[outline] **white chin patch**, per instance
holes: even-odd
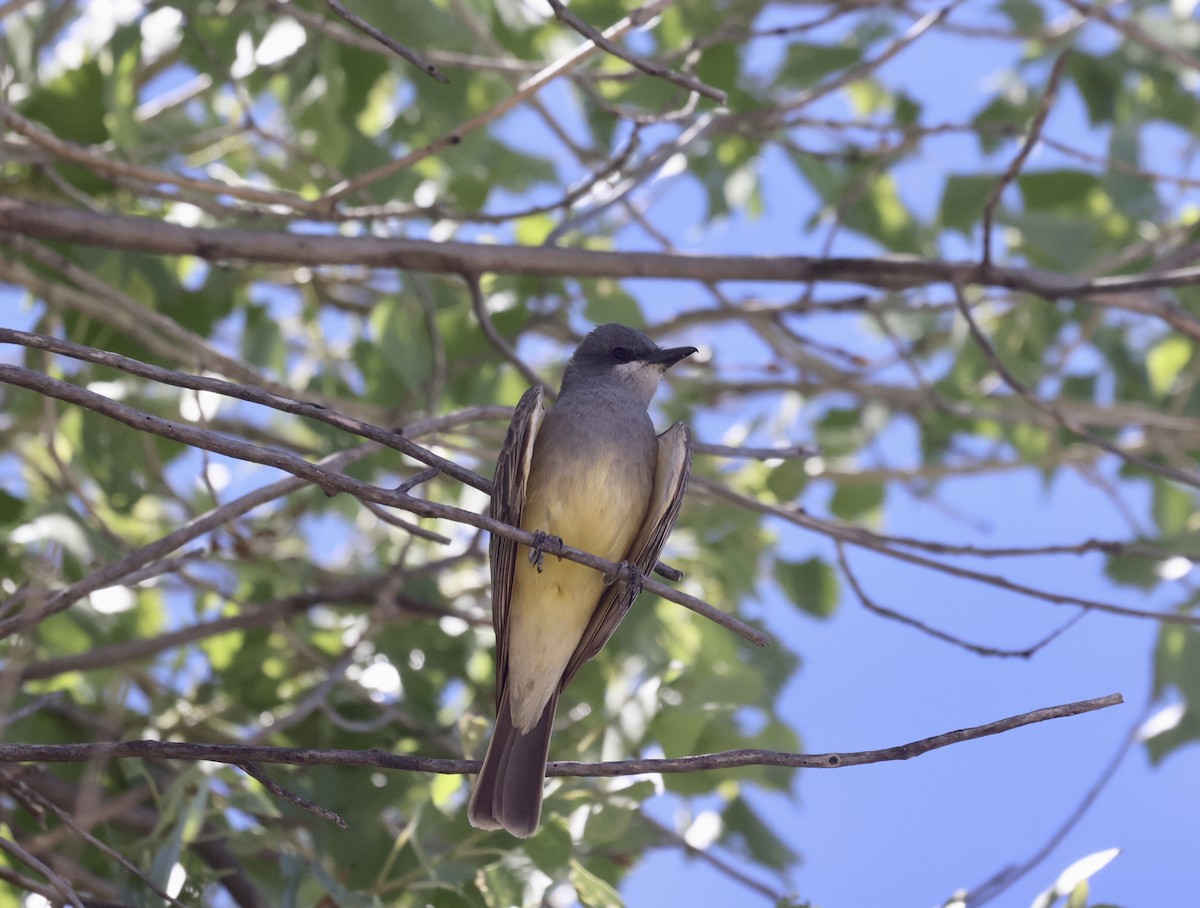
[[[662,365],[637,361],[620,364],[614,367],[614,373],[620,377],[623,383],[635,390],[638,395],[649,401],[653,396],[659,385],[663,372]]]

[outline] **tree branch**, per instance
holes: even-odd
[[[668,69],[629,51],[609,39],[597,29],[571,12],[560,0],[548,0],[556,18],[610,54],[630,64],[643,73],[659,78],[716,101],[723,105],[727,99],[726,93],[710,86],[693,77]],[[660,8],[667,4],[657,4]]]
[[[1018,175],[1021,169],[1037,142],[1056,98],[1060,79],[1072,52],[1068,49],[1059,55],[1053,66],[1046,89],[1022,146],[998,182],[984,206],[981,220],[982,242],[982,266],[986,269],[992,267],[992,225],[995,209],[1004,191]]]
[[[395,490],[386,490],[280,450],[262,447],[145,413],[96,393],[23,368],[0,364],[0,383],[8,383],[93,410],[137,430],[169,438],[197,448],[280,469],[318,486],[330,495],[343,491],[357,498],[408,511],[422,516],[451,520],[511,538],[527,546],[540,545],[547,554],[581,563],[609,576],[618,576],[621,565],[564,544],[547,544],[531,533],[470,511],[417,498]],[[103,579],[120,567],[126,572],[141,567],[147,560],[125,567],[131,556],[48,598],[39,608],[0,622],[0,638],[32,626],[86,594],[116,581]],[[642,578],[642,588],[696,612],[760,647],[770,642],[764,633],[697,598],[646,576]],[[153,557],[161,557],[182,543],[173,541],[185,531],[181,530],[145,548],[164,547]],[[89,585],[83,594],[72,593],[80,585]],[[353,451],[367,453],[362,445]],[[211,513],[204,520],[215,520]]]
[[[354,265],[447,274],[484,273],[573,277],[684,279],[712,283],[730,281],[785,282],[832,281],[899,290],[937,283],[974,283],[1030,292],[1048,299],[1200,284],[1200,267],[1175,269],[1152,275],[1131,275],[1088,280],[1038,269],[993,266],[984,272],[977,262],[951,262],[906,256],[858,257],[748,256],[618,251],[608,252],[550,246],[523,246],[318,235],[229,228],[192,228],[145,217],[107,215],[10,198],[0,198],[0,232],[64,241],[105,248],[173,255],[192,255],[210,261],[248,261],[314,265]]]
[[[433,65],[423,59],[413,51],[395,40],[365,20],[350,11],[337,0],[325,0],[330,9],[345,21],[427,74],[442,83],[448,84],[450,80]]]
[[[682,773],[754,766],[831,769],[910,759],[947,746],[1002,733],[1035,723],[1079,715],[1124,703],[1121,693],[1101,697],[1038,709],[981,725],[960,729],[881,750],[808,754],[748,749],[673,758],[653,758],[593,763],[568,761],[549,762],[546,775],[558,777],[615,777],[648,773]],[[470,774],[478,771],[482,761],[391,754],[378,750],[316,749],[142,740],[69,744],[30,744],[0,743],[0,763],[74,763],[100,759],[168,759],[239,764],[250,762],[296,765],[340,765],[443,774]]]
[[[981,656],[1028,659],[1066,631],[1088,613],[1082,610],[1037,642],[1021,649],[1001,649],[973,643],[931,626],[917,619],[882,605],[871,598],[864,590],[856,574],[851,568],[845,553],[845,544],[839,538],[835,543],[838,562],[852,590],[860,602],[867,610],[887,619],[912,627],[925,634]]]
[[[706,477],[692,476],[689,487],[705,490],[714,495],[758,512],[770,515],[829,537],[873,551],[891,558],[939,571],[948,575],[968,579],[1056,605],[1079,606],[1104,613],[1157,621],[1164,623],[1200,627],[1200,616],[1178,612],[1145,610],[1067,594],[1058,594],[1013,581],[1003,576],[979,571],[893,548],[888,539],[865,528],[817,518],[798,508],[791,508],[773,504],[744,495]]]

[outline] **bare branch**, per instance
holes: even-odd
[[[659,78],[716,101],[723,105],[728,97],[725,92],[707,85],[696,78],[668,69],[629,51],[609,39],[597,29],[574,14],[559,0],[547,0],[557,18],[610,54],[629,63],[637,69],[649,75]],[[669,4],[660,3],[656,13]]]
[[[819,449],[811,446],[797,445],[786,447],[754,447],[732,446],[699,442],[693,444],[694,452],[717,457],[736,459],[769,460],[778,459],[805,459],[820,455]]]
[[[168,554],[191,540],[203,535],[266,502],[291,493],[308,485],[303,479],[290,478],[281,480],[229,502],[173,532],[88,575],[70,586],[48,595],[42,602],[16,616],[0,621],[0,638],[31,628],[46,618],[64,610],[90,593],[116,584],[132,573]],[[343,452],[327,460],[325,464],[340,465],[365,456],[377,448],[373,445],[363,445],[358,448]],[[7,370],[15,367],[0,367]]]
[[[881,605],[867,595],[855,573],[851,568],[846,557],[844,543],[840,540],[835,540],[838,561],[843,573],[861,604],[871,612],[914,628],[934,638],[982,656],[1028,659],[1079,621],[1088,611],[1082,610],[1039,641],[1022,649],[1000,649],[973,643],[933,627],[921,621]]]
[[[1116,17],[1108,10],[1096,4],[1079,0],[1063,0],[1066,4],[1085,16],[1099,20],[1112,28],[1128,39],[1145,47],[1154,53],[1169,59],[1189,70],[1200,73],[1200,59],[1176,47],[1156,38],[1132,22]]]
[[[1022,383],[1006,366],[987,337],[983,332],[972,314],[961,285],[955,284],[955,292],[959,310],[966,321],[972,337],[996,372],[1008,386],[1031,406],[1048,416],[1063,429],[1131,464],[1186,485],[1200,489],[1200,476],[1168,465],[1156,462],[1119,447],[1062,414],[1057,408],[1044,401]]]
[[[1200,267],[1175,269],[1158,274],[1110,277],[1088,280],[1038,269],[993,266],[983,274],[977,262],[950,262],[905,256],[819,258],[800,256],[728,256],[679,253],[609,252],[549,246],[539,247],[285,233],[235,228],[192,228],[143,217],[105,215],[11,198],[0,198],[0,234],[18,234],[132,251],[195,256],[211,261],[234,260],[316,265],[347,264],[448,274],[476,273],[523,274],[564,277],[598,277],[696,280],[711,283],[730,281],[786,282],[831,281],[901,290],[936,283],[975,283],[1029,292],[1051,299],[1200,284]]]
[[[209,377],[192,375],[151,365],[125,356],[33,333],[0,328],[0,343],[13,343],[54,352],[77,359],[115,368],[128,373],[172,386],[210,392],[316,420],[397,450],[482,491],[490,492],[490,482],[477,474],[420,446],[405,436],[404,430],[387,430],[339,413],[322,405],[297,400],[277,392],[270,392]],[[496,407],[497,416],[509,416],[512,410]]]
[[[545,382],[518,354],[499,332],[491,318],[482,290],[479,274],[464,274],[463,279],[469,290],[475,314],[481,329],[488,340],[501,356],[517,368],[521,375],[533,386],[542,385],[549,400],[553,401],[555,395]]]
[[[1108,763],[1077,805],[1044,844],[1030,857],[1018,865],[1006,867],[966,895],[962,901],[971,908],[977,908],[993,900],[1045,860],[1079,822],[1111,780],[1138,739],[1138,731],[1149,710],[1147,706],[1133,724]]]
[[[66,810],[41,793],[31,788],[13,774],[5,770],[0,770],[0,780],[16,794],[29,801],[40,810],[52,813],[77,835],[99,851],[118,863],[139,880],[154,894],[176,908],[185,908],[184,905],[161,889],[154,881],[117,850],[92,834],[79,823],[70,811]]]
[[[56,873],[51,868],[13,841],[0,835],[0,851],[4,851],[17,861],[29,867],[46,878],[50,884],[69,905],[75,908],[86,908],[85,904],[75,891],[69,882]]]
[[[983,246],[981,260],[984,270],[992,267],[992,228],[995,209],[1005,189],[1018,175],[1021,168],[1037,143],[1057,95],[1060,79],[1072,52],[1068,49],[1062,52],[1056,60],[1051,71],[1048,83],[1037,112],[1031,124],[1022,146],[993,190],[983,209],[981,224]]]
[[[888,544],[887,537],[880,536],[867,529],[820,519],[797,508],[789,508],[757,500],[704,477],[692,476],[689,488],[702,489],[716,496],[761,513],[768,514],[835,539],[877,552],[888,557],[936,570],[945,574],[975,581],[1056,605],[1079,606],[1101,612],[1174,624],[1200,627],[1200,616],[1178,612],[1145,610],[1071,595],[1055,593],[1012,581],[1005,577],[967,568],[897,549]]]
[[[283,787],[270,778],[259,766],[251,762],[234,764],[240,769],[260,783],[268,792],[324,819],[334,823],[342,829],[347,829],[348,825],[340,815],[333,811],[318,805],[294,793]]]
[[[291,454],[227,438],[216,433],[157,417],[92,392],[25,369],[0,364],[0,383],[8,383],[91,409],[133,428],[227,456],[277,468],[321,487],[329,495],[344,491],[357,498],[399,508],[423,516],[453,520],[511,538],[529,547],[538,543],[547,554],[575,561],[609,576],[619,576],[621,565],[564,544],[547,546],[532,533],[462,509],[427,501],[393,490],[382,489]],[[131,556],[48,598],[39,608],[0,622],[0,638],[29,627],[76,601],[80,596],[116,582],[105,578],[111,573],[139,568],[150,558],[125,567]],[[767,645],[768,636],[698,598],[672,588],[648,576],[643,578],[642,588],[694,611],[759,646]],[[160,557],[197,534],[191,531],[194,524],[151,545]],[[365,453],[370,450],[362,445],[352,451]],[[175,541],[186,530],[192,534]],[[282,482],[267,488],[277,490]],[[214,526],[229,518],[216,519]],[[82,594],[73,591],[86,586]],[[214,520],[213,513],[203,520]]]
[[[25,665],[20,668],[19,676],[22,681],[43,679],[74,671],[86,671],[122,664],[130,664],[153,656],[161,652],[232,631],[272,625],[321,603],[362,601],[369,602],[382,581],[381,576],[367,576],[316,590],[263,603],[255,608],[146,638],[134,639],[92,648],[80,653]],[[301,485],[295,480],[283,480]]]
[[[547,776],[614,777],[648,773],[682,773],[754,766],[831,769],[910,759],[940,748],[1001,733],[1045,721],[1074,716],[1122,704],[1123,696],[1116,694],[1039,709],[973,727],[951,731],[898,746],[869,751],[811,754],[748,749],[673,758],[651,758],[594,763],[566,761],[548,763]],[[477,773],[482,761],[434,758],[387,753],[379,750],[312,749],[222,744],[132,740],[75,744],[30,744],[0,743],[0,763],[49,763],[123,759],[205,760],[233,764],[249,762],[301,765],[338,765],[445,774]]]
[[[419,55],[347,9],[337,0],[326,0],[328,6],[345,21],[369,36],[436,80],[447,84],[451,81],[434,66],[423,59]]]
[[[461,142],[464,136],[497,119],[532,97],[545,86],[556,79],[571,72],[601,49],[594,41],[586,41],[570,53],[545,67],[522,83],[514,93],[489,109],[469,119],[431,143],[400,158],[338,184],[330,189],[320,200],[326,208],[332,208],[344,197],[421,161]],[[616,23],[602,33],[603,38],[612,41],[651,18],[672,0],[653,0]],[[467,268],[453,269],[459,272],[489,270]]]

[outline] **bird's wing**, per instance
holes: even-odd
[[[678,516],[690,472],[692,449],[691,434],[681,421],[659,435],[654,484],[646,516],[626,559],[647,575],[652,571]],[[621,583],[614,583],[607,587],[580,641],[567,666],[560,684],[560,690],[564,688],[576,671],[603,648],[633,603],[640,588]]]
[[[541,386],[534,386],[527,391],[518,402],[497,462],[488,516],[512,526],[520,526],[527,497],[527,483],[535,440],[544,415],[543,405],[544,391]],[[518,545],[514,540],[491,533],[489,553],[492,580],[493,620],[496,641],[497,705],[507,677],[508,665],[508,622]]]

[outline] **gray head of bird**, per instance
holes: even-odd
[[[684,358],[698,351],[692,346],[662,348],[640,331],[624,325],[612,323],[599,326],[587,335],[568,361],[562,383],[562,394],[580,388],[620,388],[648,407],[664,372]]]

